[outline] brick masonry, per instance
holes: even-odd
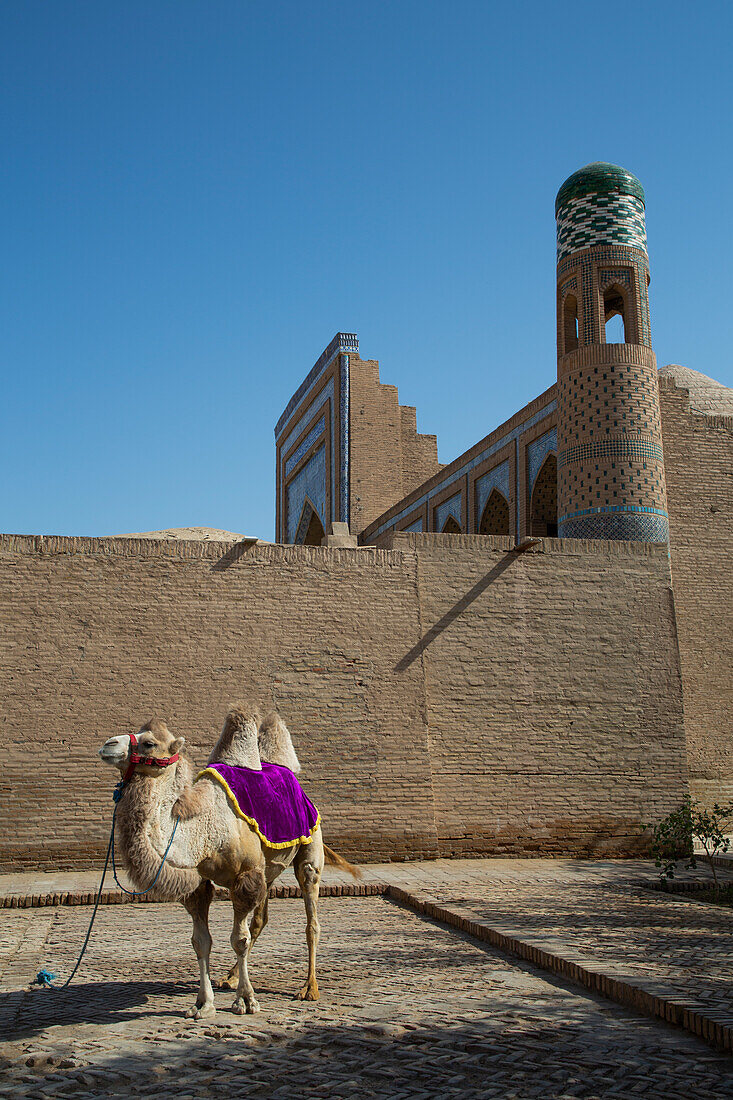
[[[512,554],[509,538],[396,535],[393,549],[347,549],[135,540],[3,536],[0,540],[0,588],[8,610],[1,665],[4,765],[0,783],[0,861],[5,868],[78,866],[100,857],[106,841],[114,776],[97,760],[96,749],[109,735],[135,729],[155,713],[186,738],[196,762],[204,762],[229,703],[244,695],[277,705],[291,727],[304,768],[304,786],[323,813],[327,842],[363,861],[474,852],[621,854],[637,850],[639,823],[672,808],[687,788],[678,656],[667,552],[660,547],[548,540],[539,552]]]
[[[663,440],[670,519],[670,546],[684,692],[685,718],[692,794],[708,803],[717,800],[733,801],[733,580],[729,564],[733,540],[733,393],[717,386],[721,409],[729,409],[729,415],[701,413],[691,406],[690,391],[677,384],[668,367],[659,373]],[[698,374],[695,380],[710,381]]]

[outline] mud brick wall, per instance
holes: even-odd
[[[374,360],[364,360],[352,355],[350,360],[351,413],[350,420],[351,437],[350,526],[352,533],[357,534],[376,518],[439,470],[436,436],[417,433],[416,412],[412,406],[399,406],[397,387],[379,382],[379,363]]]
[[[395,536],[393,546],[410,545],[417,551],[427,701],[436,818],[442,854],[507,853],[574,853],[599,855],[632,851],[639,846],[639,823],[667,814],[686,793],[686,767],[680,680],[667,552],[663,547],[577,540],[545,540],[538,552],[508,553],[512,540],[477,536],[404,534]]]
[[[260,546],[244,551],[221,544],[4,537],[0,542],[0,597],[8,613],[2,644],[2,740],[5,764],[0,775],[0,862],[65,864],[103,855],[112,808],[111,791],[118,774],[97,759],[97,748],[110,735],[136,730],[154,714],[164,717],[172,730],[184,735],[196,764],[204,766],[229,705],[242,696],[277,705],[292,731],[304,771],[304,788],[322,812],[327,842],[374,859],[436,854],[421,666],[396,676],[394,666],[419,637],[414,572],[399,553]]]
[[[709,803],[719,800],[733,801],[733,571],[730,560],[733,541],[733,417],[701,415],[690,409],[688,391],[660,375],[663,444],[669,506],[671,556],[684,692],[691,790],[693,795]]]
[[[97,747],[111,734],[134,730],[155,713],[185,736],[196,764],[204,765],[228,705],[244,695],[277,705],[291,728],[304,770],[304,787],[322,811],[326,840],[352,858],[378,860],[476,852],[623,854],[635,850],[637,825],[675,804],[686,788],[679,667],[666,551],[653,548],[549,541],[541,553],[512,554],[508,540],[484,536],[396,536],[393,549],[335,549],[282,546],[6,536],[0,537],[0,598],[6,611],[0,665],[1,725],[4,764],[0,777],[0,865],[59,868],[99,860],[106,842],[115,774],[97,759]]]

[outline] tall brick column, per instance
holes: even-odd
[[[651,345],[648,297],[649,272],[645,225],[645,196],[640,182],[623,168],[600,162],[583,167],[564,182],[557,196],[558,495],[558,536],[662,542],[669,538],[656,361]],[[621,343],[606,343],[606,322],[619,314],[622,320]]]

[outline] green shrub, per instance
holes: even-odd
[[[733,805],[721,806],[716,802],[711,810],[705,809],[700,803],[687,796],[681,806],[656,824],[645,825],[644,830],[652,829],[650,852],[657,867],[662,868],[660,879],[663,884],[674,878],[677,863],[684,859],[686,868],[696,868],[698,858],[703,858],[707,863],[712,874],[716,896],[721,891],[713,857],[729,851],[730,843],[725,829],[733,820]],[[697,840],[703,849],[703,853],[696,857],[693,844]]]

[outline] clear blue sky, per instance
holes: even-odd
[[[356,331],[363,356],[380,359],[382,380],[398,385],[401,402],[417,405],[419,430],[437,433],[441,461],[447,462],[555,381],[554,193],[570,172],[595,159],[620,163],[640,177],[647,194],[653,338],[660,365],[677,361],[733,385],[731,142],[733,4],[619,1],[612,5],[454,0],[266,0],[6,0],[0,11],[3,254],[0,333],[3,374],[1,531],[101,535],[198,524],[273,537],[274,423],[294,389],[337,330]]]

